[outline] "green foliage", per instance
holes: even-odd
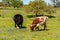
[[[37,15],[46,15],[47,13],[51,15],[52,14],[53,14],[55,10],[53,10],[53,5],[52,7],[49,3],[48,5],[43,1],[32,1],[34,2],[30,2],[26,7],[25,5],[25,11],[28,12],[32,12],[36,14]]]
[[[2,0],[2,1],[5,5],[12,6],[15,8],[15,7],[19,8],[19,7],[23,6],[23,2],[20,0]]]
[[[59,3],[58,1],[56,5],[59,7],[60,7],[60,0]]]
[[[20,0],[11,0],[11,4],[14,8],[17,7],[23,6],[22,1]]]
[[[47,7],[45,2],[43,1],[32,1],[34,2],[30,2],[29,5],[26,6],[25,10],[28,12],[32,12],[36,14],[43,14],[43,12],[45,12],[46,7]]]
[[[0,4],[1,7],[3,5],[1,1]]]
[[[9,6],[9,4],[10,0],[2,0],[2,4],[4,5],[1,6],[5,7]]]
[[[52,7],[49,3],[46,10],[46,11],[51,17],[55,12],[56,14],[56,11],[53,6]]]
[[[60,0],[51,0],[53,3],[54,8],[55,7],[60,6]]]

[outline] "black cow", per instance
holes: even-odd
[[[23,22],[23,16],[20,14],[16,14],[13,18],[13,19],[15,23],[15,28],[22,28]]]

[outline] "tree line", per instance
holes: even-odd
[[[19,0],[2,0],[2,2],[0,2],[0,6],[5,7],[11,7],[11,6],[15,8],[17,7],[18,8],[22,6],[23,6],[23,1]]]
[[[0,2],[0,6],[7,7],[11,7],[11,6],[15,8],[15,7],[20,8],[18,7],[24,6],[23,3],[23,1],[19,0],[2,0],[2,2]],[[60,0],[50,0],[52,3],[54,7],[60,6]],[[33,0],[36,1],[43,1],[41,0]]]
[[[60,0],[50,0],[53,2],[53,6],[56,7],[60,7]]]
[[[23,5],[23,1],[19,0],[2,0],[2,2],[0,2],[0,7],[12,7],[16,8],[17,7],[18,8],[23,7],[26,13],[27,12],[31,12],[36,14],[36,16],[39,15],[44,15],[49,14],[50,16],[55,13],[56,13],[56,11],[54,7],[57,7],[55,6],[60,5],[59,2],[59,0],[51,0],[53,3],[53,7],[52,5],[48,3],[48,6],[45,1],[41,0],[38,0],[30,1],[30,3],[26,5]]]

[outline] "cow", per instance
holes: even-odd
[[[15,28],[22,28],[23,22],[23,16],[21,14],[17,14],[15,15],[14,15],[13,19],[15,24]]]
[[[44,25],[44,30],[46,30],[47,26],[46,24],[48,20],[48,17],[46,16],[41,16],[39,17],[35,17],[31,25],[30,24],[30,29],[32,32],[34,28],[39,30],[39,25]]]

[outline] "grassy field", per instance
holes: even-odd
[[[29,28],[30,24],[32,23],[33,17],[31,18],[27,16],[31,14],[29,14],[24,12],[25,11],[17,10],[13,10],[15,9],[9,10],[7,10],[3,9],[5,10],[0,10],[0,40],[60,40],[60,17],[59,19],[60,16],[57,16],[60,14],[56,14],[56,17],[54,18],[49,18],[48,20],[47,27],[48,25],[47,30],[48,31],[44,31],[42,26],[40,26],[40,31],[35,31],[31,32]],[[23,15],[24,19],[23,27],[24,26],[27,28],[19,29],[14,28],[14,24],[13,17],[15,14],[19,14],[18,13]],[[56,12],[59,13],[60,13],[60,11]]]

